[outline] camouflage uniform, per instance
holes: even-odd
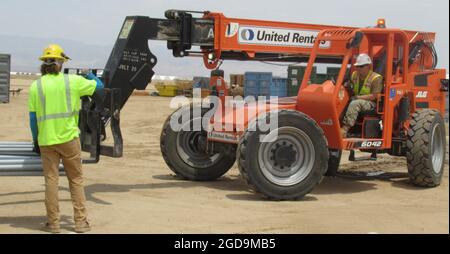
[[[361,80],[357,72],[352,73],[352,82],[354,86],[354,94],[359,95],[378,94],[382,92],[383,86],[383,81],[382,76],[374,72],[370,72],[365,80]],[[376,105],[374,101],[365,100],[361,99],[356,99],[351,102],[344,117],[343,124],[350,127],[354,126],[357,119],[359,113],[363,111],[371,111],[375,109]],[[364,85],[361,87],[358,85],[362,83]]]

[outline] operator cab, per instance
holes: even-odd
[[[382,73],[378,72],[374,65],[373,70],[378,74],[382,75],[382,80],[383,88],[381,92],[375,102],[376,107],[372,110],[364,111],[359,112],[357,120],[355,125],[349,130],[348,134],[348,138],[361,138],[365,139],[382,138],[382,114],[379,113],[383,111],[384,103],[385,83],[385,79]],[[344,116],[347,110],[344,110],[343,114]]]
[[[374,60],[373,61],[372,70],[377,73],[381,75],[383,80],[382,82],[383,86],[382,90],[375,102],[376,107],[372,110],[359,112],[357,120],[355,126],[352,127],[347,134],[347,138],[358,138],[367,139],[382,138],[382,115],[378,112],[382,112],[383,110],[385,87],[385,80],[383,72],[379,71],[383,64],[385,65],[386,60],[383,56],[375,58],[370,57]],[[352,74],[357,70],[353,66],[354,62],[353,60],[347,67],[346,74],[345,73],[344,83],[350,83]],[[352,100],[349,100],[346,106],[341,115],[340,120],[342,124],[342,122],[350,104]],[[353,86],[347,88],[350,97],[354,96]],[[359,55],[359,51],[351,58],[354,60]],[[337,77],[331,77],[333,82],[337,81]]]
[[[357,123],[354,127],[350,129],[347,136],[350,138],[375,139],[382,138],[384,129],[383,122],[385,119],[385,112],[386,100],[392,100],[398,91],[394,88],[400,86],[405,83],[406,79],[405,69],[406,69],[404,58],[409,56],[404,56],[404,48],[405,42],[401,36],[397,34],[392,35],[392,52],[389,52],[388,48],[390,40],[389,33],[385,34],[368,34],[366,33],[360,48],[355,49],[352,64],[356,56],[360,53],[368,53],[373,61],[372,70],[382,76],[383,80],[383,87],[382,91],[378,96],[375,102],[377,107],[373,110],[360,112],[358,116]],[[408,97],[404,97],[396,109],[395,115],[405,115],[409,110],[406,105],[409,105]],[[370,52],[358,52],[362,48],[366,48]],[[354,71],[353,65],[350,65],[350,74]],[[404,118],[399,118],[398,121],[404,121]],[[351,79],[348,76],[347,80]],[[345,114],[346,110],[342,113]]]

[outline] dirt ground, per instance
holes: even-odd
[[[84,165],[89,217],[93,226],[92,233],[363,233],[449,233],[449,183],[447,158],[444,178],[441,186],[430,189],[415,188],[408,183],[405,159],[381,155],[378,162],[367,162],[349,163],[345,158],[340,165],[342,170],[368,170],[381,169],[387,172],[399,173],[403,178],[384,180],[370,180],[364,181],[339,178],[325,178],[321,184],[302,201],[284,202],[268,201],[256,194],[250,192],[240,176],[236,164],[226,175],[214,182],[191,182],[177,179],[167,167],[160,153],[159,136],[164,119],[171,111],[168,98],[132,96],[123,111],[121,121],[125,145],[123,158],[115,159],[104,157],[97,165]],[[42,233],[39,229],[45,220],[44,193],[44,180],[42,176],[28,177],[0,177],[0,233]],[[20,95],[12,98],[10,104],[0,104],[0,141],[30,141],[31,137],[28,126],[27,93],[26,89]],[[66,178],[61,176],[60,205],[63,233],[73,233],[72,207]],[[12,79],[12,88],[28,88],[30,80]]]

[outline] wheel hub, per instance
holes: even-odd
[[[270,150],[272,154],[270,159],[274,162],[274,166],[278,166],[282,170],[287,167],[289,169],[295,162],[297,158],[297,152],[293,144],[289,143],[291,142],[284,141],[284,142],[276,144],[274,149]]]
[[[198,134],[193,141],[196,147],[198,152],[205,153],[207,148],[207,140],[206,135],[204,135]]]
[[[207,168],[213,165],[222,158],[222,155],[218,153],[214,154],[209,154],[206,152],[207,144],[207,134],[203,131],[182,131],[182,130],[178,132],[177,139],[177,152],[181,159],[187,164],[193,167],[200,168]],[[190,123],[195,120],[190,121],[185,123],[185,125],[193,126]],[[183,125],[181,129],[183,129]]]
[[[261,143],[258,153],[258,161],[262,172],[266,179],[275,184],[281,186],[293,186],[303,181],[310,173],[313,169],[315,158],[315,150],[313,142],[305,132],[297,128],[289,126],[283,126],[269,133],[267,137],[275,139],[275,142],[265,142]]]

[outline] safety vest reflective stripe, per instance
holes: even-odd
[[[376,79],[383,76],[379,75],[381,74],[374,73],[373,77],[371,81],[372,82],[376,81],[374,80]]]
[[[71,94],[70,90],[70,86],[69,77],[68,75],[64,75],[65,88],[66,92],[66,98],[67,112],[72,112]]]
[[[65,88],[66,96],[66,100],[67,112],[63,113],[58,113],[46,115],[46,100],[43,91],[42,83],[41,79],[37,79],[37,87],[38,93],[40,100],[42,106],[43,112],[42,116],[38,117],[37,120],[39,122],[43,122],[41,121],[56,119],[69,118],[78,114],[78,111],[72,111],[71,95],[70,88],[69,76],[68,75],[64,75]]]
[[[47,115],[40,117],[37,118],[37,121],[40,122],[47,120],[58,119],[66,118],[70,118],[70,117],[78,115],[79,112],[78,111],[74,111],[74,112],[63,113],[53,114]]]
[[[382,77],[381,75],[372,71],[371,71],[364,81],[364,82],[361,88],[360,85],[360,81],[359,76],[357,72],[355,72],[352,74],[352,78],[355,88],[354,86],[354,90],[355,94],[361,95],[365,95],[370,94],[370,91],[368,87],[367,89],[367,83],[369,82],[370,84],[374,82],[377,78]],[[370,79],[370,83],[369,81]]]
[[[37,82],[37,87],[38,93],[42,107],[43,113],[42,115],[45,116],[46,114],[46,108],[45,97],[43,92],[41,79],[38,79]]]

